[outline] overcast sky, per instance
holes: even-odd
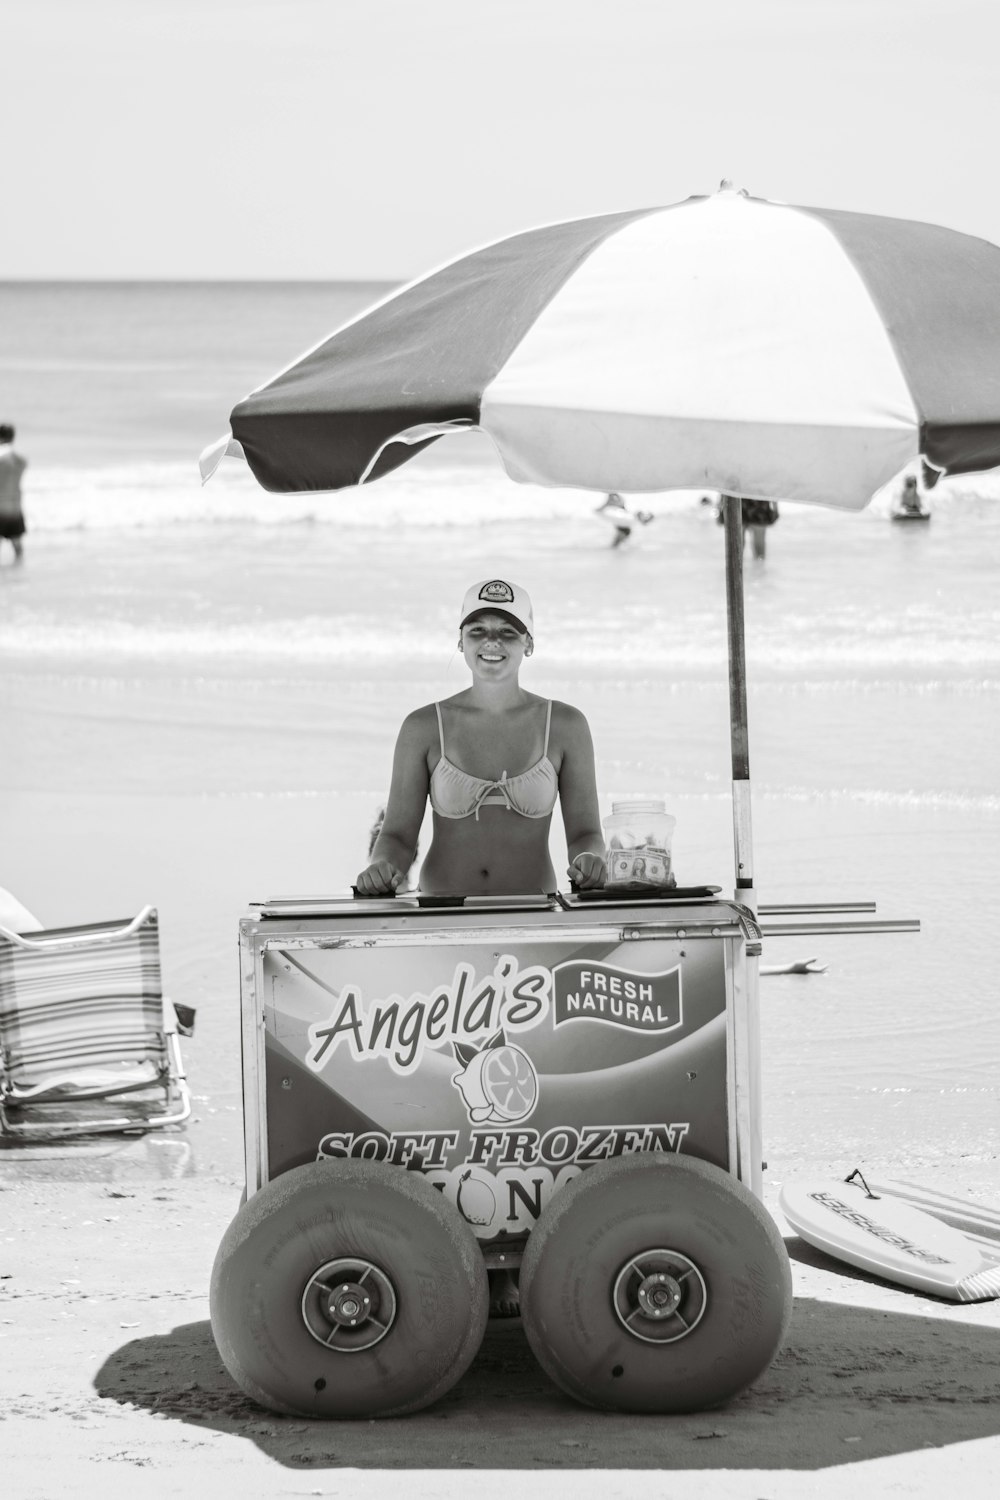
[[[761,197],[931,220],[1000,242],[997,82],[1000,10],[996,0],[515,0],[4,0],[0,127],[6,169],[0,277],[408,278],[470,247],[535,223],[617,208],[671,202],[714,190],[724,175]]]

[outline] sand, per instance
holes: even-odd
[[[1000,1453],[1000,1302],[960,1306],[875,1282],[821,1256],[789,1234],[796,1304],[788,1341],[774,1365],[749,1391],[720,1411],[661,1420],[594,1415],[564,1399],[535,1364],[518,1324],[493,1324],[472,1370],[434,1410],[395,1422],[324,1424],[277,1418],[243,1398],[222,1367],[210,1335],[207,1295],[212,1260],[242,1191],[235,945],[240,892],[323,888],[324,857],[311,833],[319,822],[346,841],[362,837],[365,808],[332,798],[135,798],[132,822],[111,816],[105,797],[19,798],[17,816],[37,825],[58,816],[66,855],[43,876],[57,914],[73,899],[84,849],[98,850],[104,911],[129,913],[146,892],[127,853],[138,824],[159,850],[158,892],[165,916],[164,963],[170,993],[199,1000],[198,1031],[183,1047],[195,1094],[194,1118],[183,1132],[126,1145],[105,1141],[68,1154],[38,1147],[0,1155],[0,1383],[5,1476],[12,1495],[47,1500],[64,1493],[69,1473],[78,1495],[385,1494],[387,1470],[405,1469],[408,1495],[506,1495],[514,1482],[522,1495],[839,1496],[849,1486],[863,1494],[938,1495],[950,1485],[984,1497]],[[964,1135],[983,1120],[984,1101],[976,1092],[939,1094],[922,1139],[897,1124],[910,1096],[872,1089],[862,1112],[833,1080],[795,1070],[787,1052],[772,1048],[774,1086],[766,1102],[767,1202],[774,1207],[782,1178],[877,1161],[879,1171],[988,1202],[996,1171],[996,1139]],[[764,980],[765,1026],[783,1026],[829,983],[826,975]],[[185,857],[193,847],[228,851],[226,862]],[[872,1146],[895,1138],[906,1144],[892,1155]],[[822,1057],[823,1035],[801,1039]]]
[[[382,1495],[389,1492],[388,1470],[403,1470],[409,1495],[543,1495],[733,1496],[936,1495],[958,1485],[968,1497],[987,1496],[1000,1447],[998,1392],[1000,1303],[959,1306],[873,1282],[789,1239],[796,1298],[789,1338],[774,1364],[750,1390],[720,1410],[664,1419],[600,1415],[575,1405],[554,1388],[532,1358],[518,1321],[491,1324],[481,1351],[464,1379],[433,1409],[398,1421],[324,1424],[274,1416],[245,1399],[223,1370],[211,1338],[206,1290],[217,1243],[239,1199],[239,1178],[222,1174],[194,1180],[172,1178],[180,1143],[150,1141],[90,1161],[108,1180],[83,1183],[37,1177],[6,1184],[0,1196],[5,1230],[0,1305],[5,1485],[23,1500],[51,1500],[71,1487],[81,1497],[204,1495]]]
[[[567,1401],[535,1366],[518,1323],[492,1325],[472,1370],[435,1409],[397,1422],[318,1424],[278,1418],[248,1403],[223,1370],[210,1337],[207,1297],[212,1258],[242,1190],[236,927],[252,899],[343,889],[359,865],[403,692],[439,691],[402,631],[397,662],[383,653],[363,682],[335,660],[296,669],[293,650],[246,663],[244,634],[229,648],[121,650],[97,629],[115,598],[143,624],[193,617],[202,602],[171,588],[187,564],[211,571],[204,532],[133,545],[126,570],[92,537],[34,541],[13,613],[24,648],[4,655],[7,711],[0,732],[7,773],[0,880],[48,925],[131,915],[149,900],[159,908],[167,992],[198,1009],[197,1034],[183,1045],[196,1103],[192,1120],[179,1134],[67,1151],[0,1151],[0,1436],[6,1492],[28,1500],[77,1495],[384,1495],[392,1484],[409,1495],[688,1496],[983,1495],[1000,1463],[1000,1302],[958,1306],[862,1277],[789,1238],[796,1302],[787,1344],[758,1384],[723,1409],[669,1420],[596,1415]],[[994,946],[986,897],[997,876],[996,799],[982,793],[994,698],[964,686],[958,686],[873,681],[791,690],[774,670],[753,699],[761,783],[754,814],[759,868],[766,896],[877,897],[881,914],[922,917],[921,937],[772,939],[766,962],[820,955],[829,973],[764,980],[762,991],[767,1204],[787,1176],[842,1174],[855,1166],[996,1205],[998,1152]],[[691,709],[696,734],[677,733],[669,767],[653,762],[654,738],[639,739],[652,667],[617,673],[610,658],[595,675],[565,662],[538,687],[586,704],[600,749],[603,789],[672,783],[682,872],[692,880],[728,880],[728,807],[710,734],[724,710],[724,693],[683,682],[666,707]],[[291,599],[303,540],[267,542],[218,530],[210,545],[237,562],[227,575],[226,621],[236,608],[241,546]],[[906,722],[933,732],[942,703],[980,759],[946,761],[914,736],[902,780],[890,766]],[[446,568],[418,538],[396,538],[434,597]],[[318,599],[337,546],[315,535],[308,546]],[[583,618],[588,552],[570,559]],[[827,747],[821,766],[796,753],[816,734]],[[94,634],[72,637],[91,628],[85,589],[97,579]],[[378,598],[354,629],[376,631]],[[452,538],[463,574],[474,544]],[[864,741],[863,725],[876,724],[888,748]]]

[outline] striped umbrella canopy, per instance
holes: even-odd
[[[724,184],[718,193],[666,207],[605,214],[536,228],[472,252],[406,286],[326,338],[233,408],[230,433],[201,456],[206,479],[225,452],[242,454],[265,489],[288,492],[340,489],[387,473],[442,434],[470,428],[488,432],[511,479],[543,485],[644,493],[701,487],[746,497],[788,499],[854,510],[918,457],[929,479],[1000,466],[1000,249],[985,241],[926,223],[762,201]]]

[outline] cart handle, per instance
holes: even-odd
[[[762,903],[758,905],[758,915],[764,916],[789,915],[806,915],[814,913],[873,913],[877,910],[875,901],[861,900],[859,901],[839,902],[821,901],[801,903],[784,902],[772,904]]]
[[[762,923],[762,933],[765,938],[802,935],[828,935],[874,933],[900,933],[919,932],[921,928],[920,918],[886,918],[869,920],[832,920],[812,922],[769,921]]]

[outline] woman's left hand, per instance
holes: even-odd
[[[579,889],[590,889],[604,887],[607,872],[605,861],[601,856],[591,852],[583,852],[575,857],[568,868],[568,873],[571,883]]]

